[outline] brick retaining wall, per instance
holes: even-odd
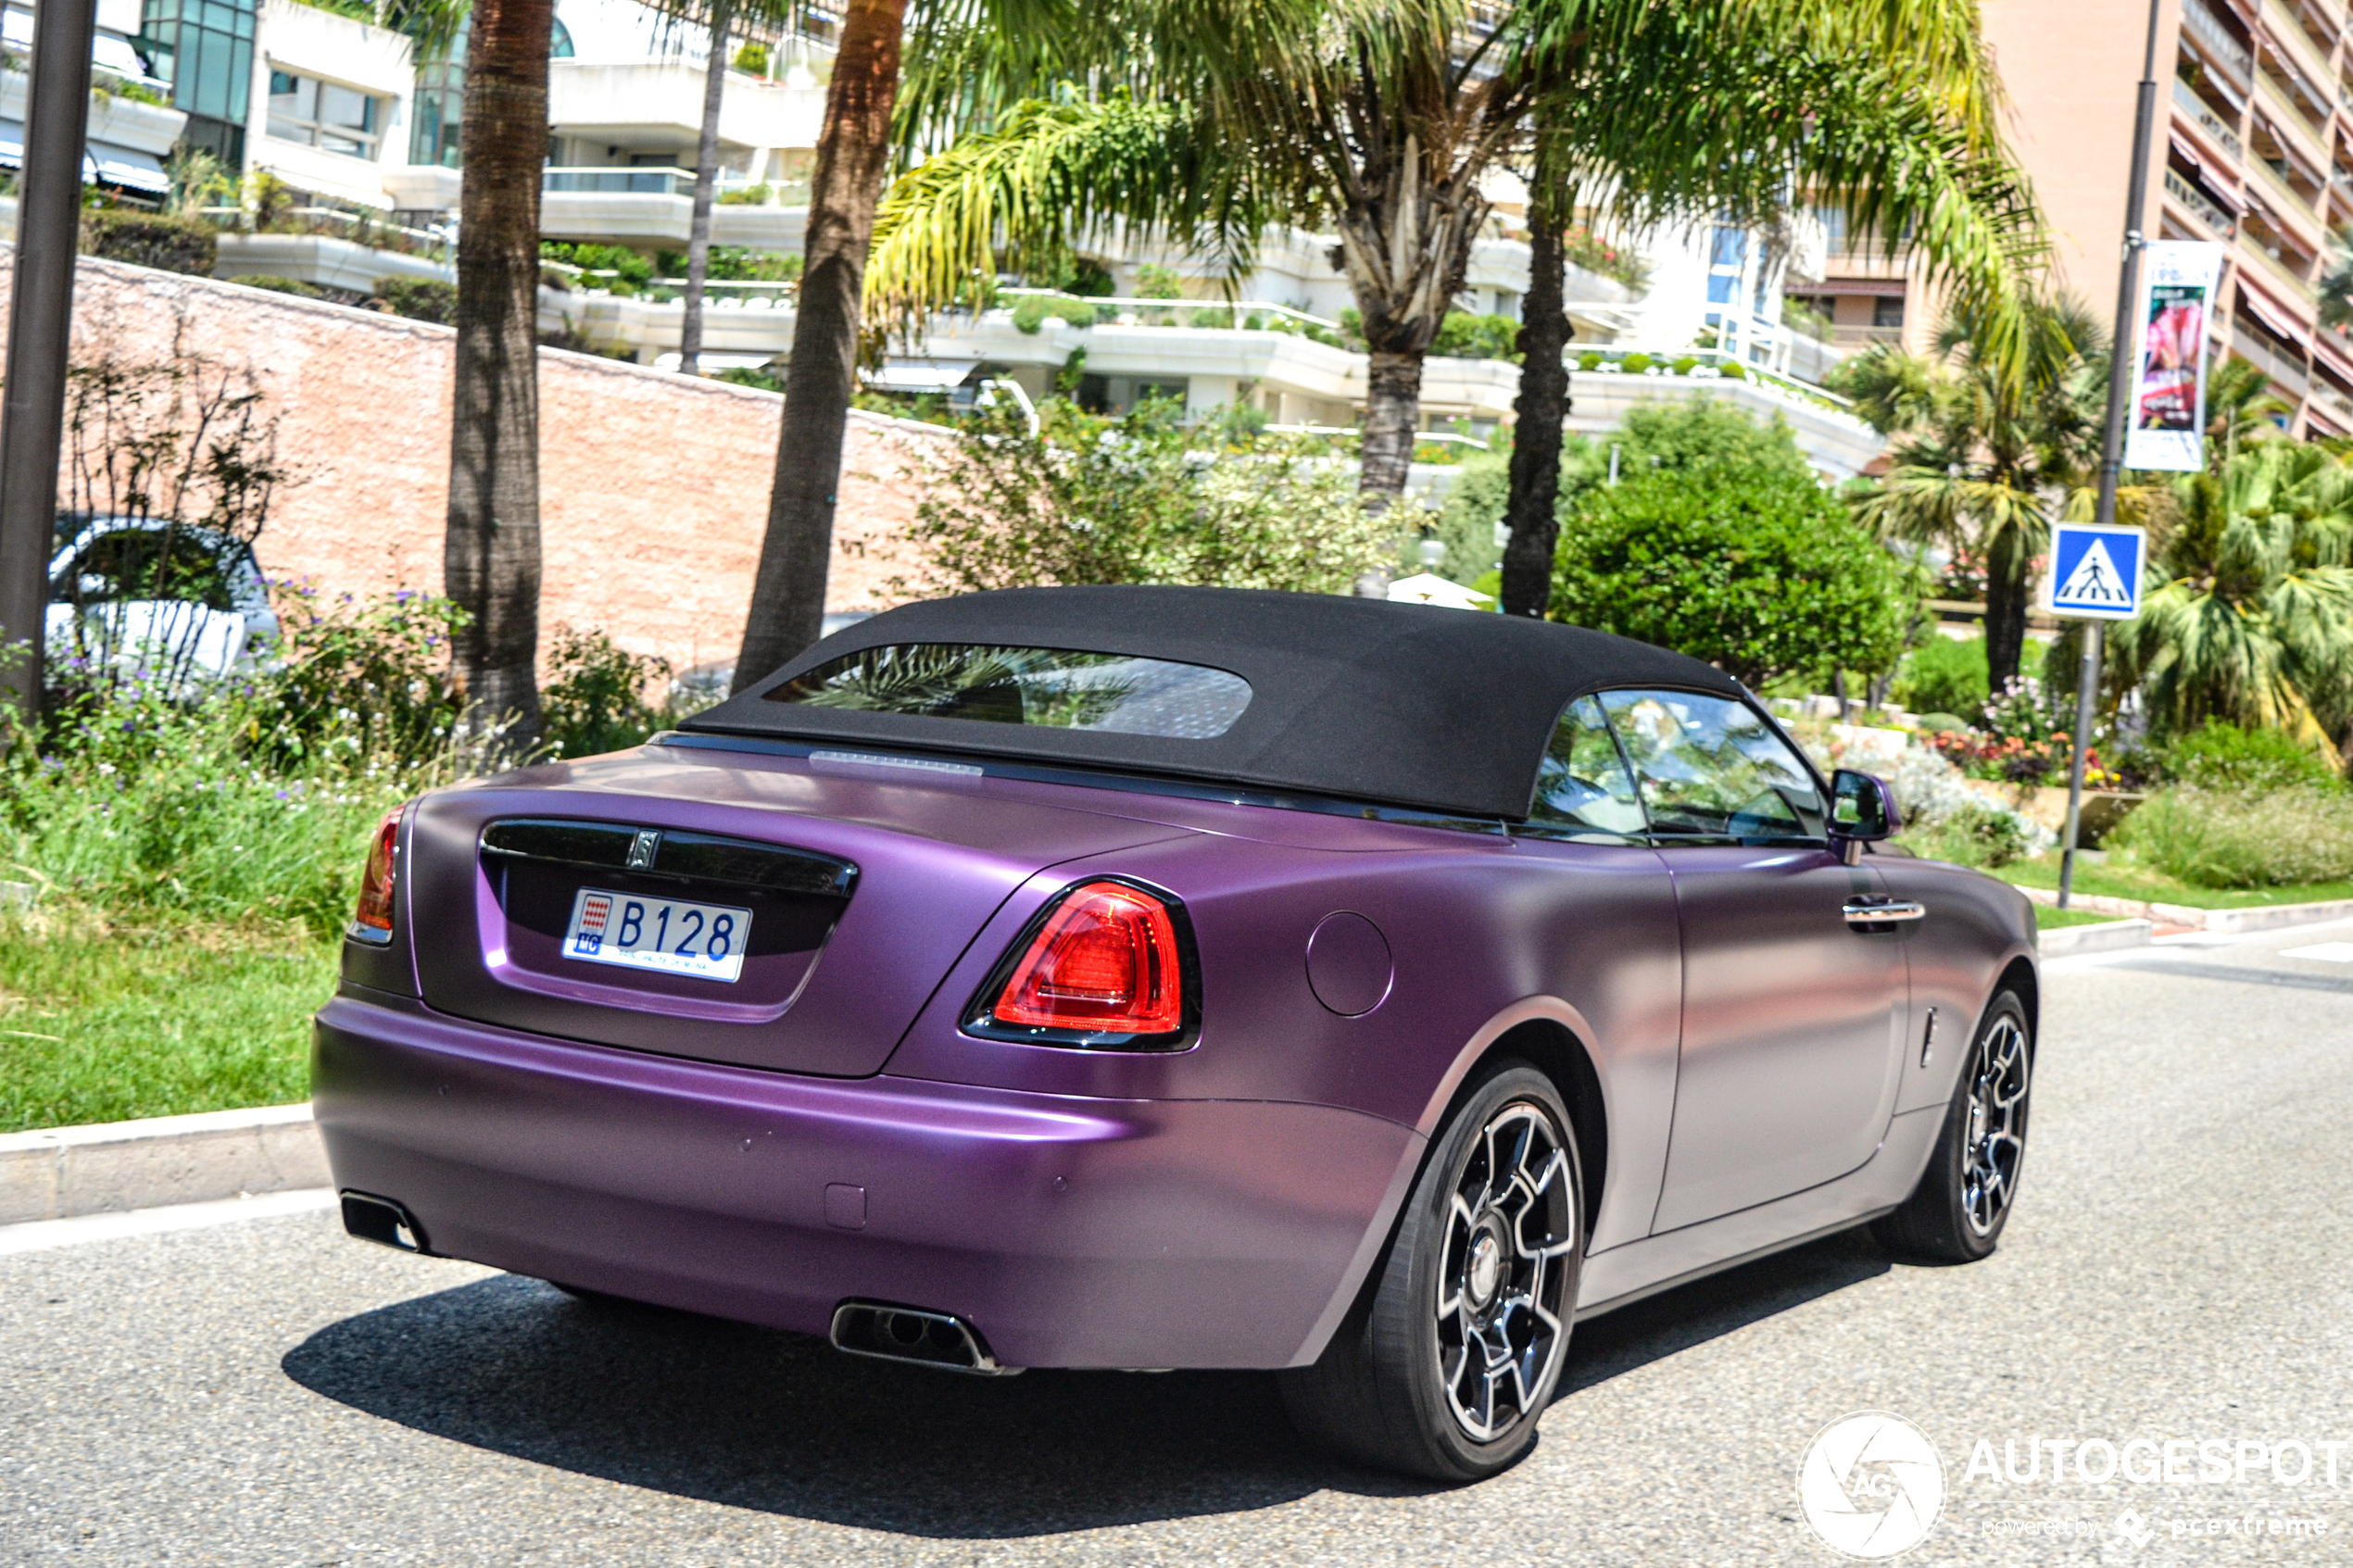
[[[131,359],[164,358],[178,334],[221,366],[253,369],[282,420],[281,452],[305,477],[281,495],[257,552],[269,575],[309,577],[331,592],[441,587],[454,331],[374,312],[86,257],[77,277],[75,357],[78,363],[108,341]],[[782,406],[780,395],[569,352],[542,350],[543,636],[562,624],[604,630],[630,650],[663,655],[679,666],[732,658],[740,637],[765,516]],[[923,458],[947,437],[932,427],[853,412],[847,444],[827,608],[877,608],[893,565],[889,539],[912,516]],[[0,245],[0,332],[13,276],[13,247]]]

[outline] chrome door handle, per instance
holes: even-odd
[[[1920,902],[1910,900],[1875,901],[1858,899],[1846,902],[1843,908],[1843,918],[1851,926],[1915,922],[1924,919],[1927,911]]]

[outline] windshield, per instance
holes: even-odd
[[[1240,716],[1252,696],[1249,684],[1232,673],[1202,666],[1124,655],[1047,648],[918,642],[871,648],[841,656],[767,693],[767,700],[817,707],[1184,739],[1210,739],[1225,734]]]

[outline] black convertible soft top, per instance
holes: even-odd
[[[1326,595],[1192,587],[1093,586],[1012,589],[909,604],[861,621],[817,644],[774,676],[683,723],[687,732],[877,745],[1138,771],[1516,821],[1528,815],[1544,747],[1562,709],[1577,696],[1606,687],[1643,684],[1737,696],[1738,682],[1699,660],[1613,634],[1498,614]],[[1162,659],[1231,671],[1252,688],[1249,705],[1224,734],[1203,740],[769,701],[766,693],[849,653],[898,645],[943,643],[1041,647]]]

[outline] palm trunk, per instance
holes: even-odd
[[[846,420],[853,387],[860,331],[860,299],[874,220],[887,166],[906,0],[849,0],[828,94],[812,190],[802,281],[767,527],[733,685],[737,692],[776,670],[816,640],[821,631]]]
[[[1417,433],[1419,396],[1425,357],[1422,352],[1388,352],[1377,350],[1369,354],[1368,392],[1363,430],[1360,489],[1370,510],[1385,510],[1405,485]]]
[[[1986,632],[1990,688],[1996,697],[2020,672],[2032,589],[2030,575],[2032,560],[2022,549],[2011,553],[1998,550],[1991,553],[1988,560]]]
[[[710,45],[690,225],[686,290],[683,306],[680,373],[698,376],[712,216],[718,169],[718,135],[733,0],[714,0],[710,21]]]
[[[446,591],[472,618],[454,639],[452,676],[477,736],[510,720],[497,752],[510,760],[535,746],[542,724],[535,678],[541,559],[538,478],[536,331],[541,172],[547,145],[547,57],[554,10],[552,0],[487,0],[474,7],[465,93],[451,463],[445,553]]]
[[[1568,379],[1564,352],[1572,332],[1564,308],[1561,234],[1548,204],[1537,201],[1530,206],[1531,272],[1517,344],[1522,359],[1505,517],[1510,532],[1502,567],[1502,607],[1505,613],[1541,619],[1548,609],[1558,530],[1556,512],[1564,420],[1567,410]]]

